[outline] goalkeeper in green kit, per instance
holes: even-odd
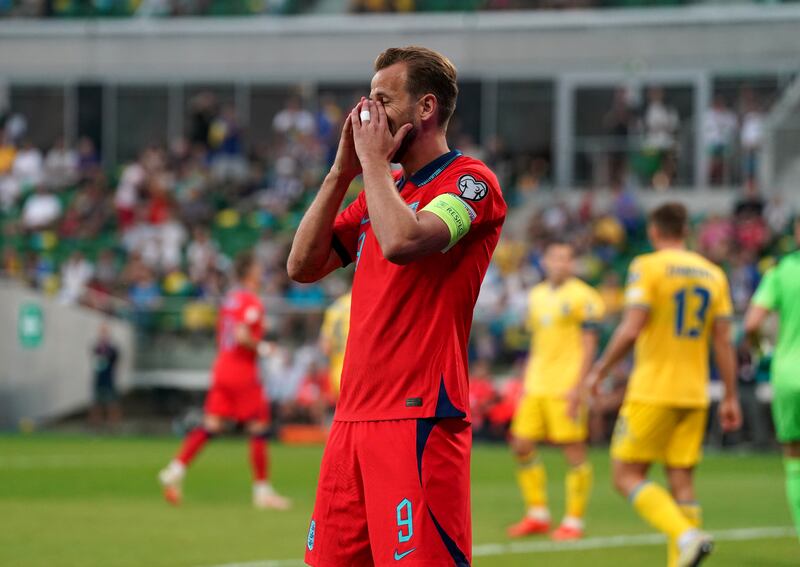
[[[777,312],[779,319],[779,332],[771,368],[771,380],[773,388],[772,410],[777,436],[784,448],[787,496],[797,530],[800,537],[800,249],[780,260],[779,264],[766,273],[755,294],[745,318],[745,331],[749,334],[756,334],[770,312]],[[800,247],[800,216],[794,222],[795,239]]]

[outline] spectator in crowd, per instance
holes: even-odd
[[[27,199],[23,207],[21,218],[23,228],[28,231],[39,231],[54,228],[62,213],[62,208],[60,200],[42,185],[38,185],[34,194]]]
[[[164,272],[172,271],[180,267],[182,260],[182,250],[187,238],[187,232],[183,225],[176,217],[171,209],[167,209],[165,221],[158,226],[158,234],[157,238],[160,245],[160,254],[159,267]]]
[[[62,189],[75,183],[78,176],[78,157],[77,152],[67,147],[66,143],[63,137],[59,137],[56,141],[52,148],[48,151],[44,161],[44,169],[45,181],[48,186],[55,189]]]
[[[740,135],[740,142],[742,154],[742,174],[745,185],[749,187],[755,187],[758,179],[759,156],[763,143],[765,118],[758,102],[752,95],[743,100],[743,112]]]
[[[285,108],[276,114],[273,120],[273,130],[292,139],[300,135],[310,135],[314,133],[315,127],[315,123],[313,115],[307,110],[303,108],[303,103],[302,98],[298,95],[294,95],[289,97],[286,103]]]
[[[677,167],[677,135],[680,122],[677,111],[664,102],[664,90],[660,87],[651,87],[648,91],[648,102],[644,114],[644,141],[643,148],[646,154],[653,160],[652,173],[649,181],[652,186],[658,189],[668,188],[673,182]]]
[[[629,147],[629,136],[633,120],[633,116],[628,89],[620,87],[615,90],[612,106],[603,118],[603,124],[609,144],[608,162],[609,180],[612,185],[623,184],[627,162],[627,155]]]
[[[145,267],[137,272],[128,293],[128,297],[133,309],[132,317],[138,329],[142,331],[149,329],[154,322],[155,310],[160,307],[162,300],[162,296],[156,279],[153,273],[150,269]]]
[[[133,225],[135,217],[135,211],[139,201],[140,190],[144,185],[146,178],[146,173],[140,159],[124,166],[116,191],[114,201],[117,213],[119,226],[123,231],[129,228]]]
[[[196,226],[193,230],[193,235],[192,240],[188,246],[186,255],[187,259],[189,276],[192,282],[197,283],[204,281],[209,273],[215,266],[219,252],[215,243],[211,240],[209,232],[207,228],[200,226]]]
[[[95,146],[95,142],[91,138],[84,136],[79,139],[78,144],[78,170],[80,179],[87,179],[94,176],[99,173],[101,164],[99,155]]]
[[[26,140],[16,153],[12,169],[12,173],[17,182],[23,190],[39,185],[44,181],[44,171],[42,154],[40,150],[34,146],[30,140]]]
[[[93,266],[85,257],[82,252],[76,250],[62,266],[61,271],[61,286],[60,297],[62,302],[66,304],[76,304],[81,301],[89,283],[93,275]]]
[[[214,118],[210,126],[208,137],[208,143],[211,150],[210,160],[213,173],[218,181],[242,181],[247,175],[247,163],[244,157],[241,136],[241,131],[235,109],[232,105],[225,105],[220,115]]]
[[[10,136],[7,134],[5,129],[0,129],[0,178],[11,173],[14,163],[17,151],[15,146],[11,141]]]
[[[737,117],[727,104],[722,95],[716,95],[713,99],[712,106],[705,112],[703,127],[704,142],[709,159],[708,179],[711,185],[720,185],[730,181],[730,171],[729,167],[738,126]]]
[[[84,182],[81,189],[72,201],[64,215],[60,228],[61,235],[65,237],[90,240],[96,237],[111,219],[113,215],[103,176],[98,176]]]
[[[90,423],[95,426],[100,425],[103,419],[103,412],[109,425],[115,425],[121,420],[122,414],[118,401],[117,382],[117,368],[120,355],[119,350],[112,337],[110,326],[105,322],[100,325],[97,338],[91,352],[93,375],[93,403],[89,416]]]

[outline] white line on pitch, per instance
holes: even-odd
[[[588,538],[572,542],[535,541],[488,544],[477,545],[473,549],[473,556],[484,557],[518,554],[528,554],[595,549],[603,549],[659,545],[664,543],[664,537],[659,534],[638,534],[636,535],[626,535]],[[747,528],[713,531],[711,532],[717,541],[745,541],[791,537],[796,536],[795,528],[788,526]],[[213,566],[216,567],[300,567],[306,564],[300,560],[293,559],[289,560],[272,560],[232,563]]]

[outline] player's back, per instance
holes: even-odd
[[[257,356],[255,350],[246,347],[238,343],[236,336],[236,328],[241,325],[247,326],[252,336],[259,338],[263,332],[263,325],[264,309],[261,301],[256,294],[244,289],[236,288],[227,294],[220,309],[217,328],[217,344],[218,352],[214,367],[214,378],[215,382],[231,383],[236,382],[249,382],[255,379],[255,364]]]
[[[636,342],[635,363],[626,398],[631,400],[682,407],[705,407],[708,403],[709,347],[714,320],[721,317],[729,317],[732,311],[727,279],[722,270],[698,254],[687,250],[669,249],[637,257],[631,265],[626,296],[627,307],[641,307],[649,310],[648,321]]]

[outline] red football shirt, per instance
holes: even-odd
[[[475,213],[469,232],[445,253],[435,253],[406,265],[393,264],[384,258],[371,226],[364,192],[338,216],[334,226],[334,247],[345,263],[356,262],[352,294],[351,318],[341,382],[341,392],[334,418],[340,421],[363,421],[435,417],[469,417],[469,403],[467,346],[475,303],[492,254],[497,244],[507,209],[496,176],[481,162],[452,151],[441,156],[407,179],[397,176],[396,183],[401,196],[412,210],[421,210],[436,196],[447,193],[460,197]]]
[[[258,382],[257,367],[257,353],[253,350],[240,345],[235,339],[235,330],[239,325],[244,324],[248,326],[252,336],[260,338],[263,333],[264,310],[262,302],[256,294],[243,289],[236,289],[229,292],[225,298],[219,314],[217,334],[218,354],[213,367],[214,384],[235,385],[247,386]]]

